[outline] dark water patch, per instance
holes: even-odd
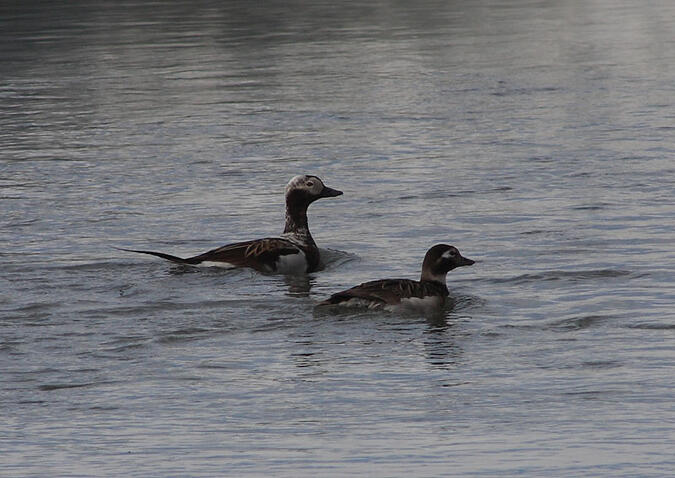
[[[33,225],[42,220],[40,219],[26,219],[18,221],[10,222],[3,224],[3,228],[11,229],[14,228],[19,228]],[[0,199],[24,199],[19,197],[0,197]]]
[[[577,391],[563,392],[562,395],[572,398],[578,398],[584,400],[592,400],[590,401],[607,399],[622,393],[621,391],[617,390],[581,390]]]
[[[163,381],[178,382],[203,382],[204,378],[200,376],[184,375],[172,375],[166,376],[159,376],[154,378],[157,380]]]
[[[581,363],[580,366],[584,368],[597,369],[606,369],[617,368],[623,366],[622,362],[611,360],[598,360],[596,361],[586,361]]]
[[[504,334],[497,331],[497,330],[492,329],[490,330],[486,330],[480,331],[478,335],[482,337],[486,337],[491,339],[495,338],[499,338],[503,336]],[[508,324],[507,326],[503,326],[501,327],[509,328]]]
[[[545,278],[556,279],[560,279],[576,281],[579,280],[590,280],[623,277],[631,275],[632,271],[617,269],[601,269],[597,270],[575,271],[552,271],[545,274]]]
[[[72,257],[64,254],[57,257],[51,256],[48,262],[30,263],[30,273],[43,273],[53,275],[53,272],[59,271],[70,272],[94,272],[98,273],[102,271],[109,272],[121,272],[134,267],[138,267],[138,261],[133,262],[115,261],[101,261],[97,260],[93,261],[79,258]],[[26,265],[22,260],[20,264],[15,264],[12,271],[18,273],[25,274],[27,270]],[[44,254],[34,253],[26,253],[25,255],[37,258],[43,258]],[[11,254],[14,256],[22,256],[25,254]],[[36,280],[43,277],[35,277]]]
[[[562,87],[552,86],[530,87],[512,87],[510,88],[500,84],[498,91],[493,91],[491,95],[499,97],[518,96],[525,95],[529,95],[541,93],[552,93],[562,91]]]
[[[13,370],[9,372],[12,376],[14,381],[18,383],[34,382],[39,381],[41,376],[48,375],[61,372],[61,370],[53,368],[48,367],[34,370]]]
[[[49,327],[63,325],[63,322],[54,322],[52,319],[52,314],[37,314],[25,320],[28,318],[22,316],[18,317],[8,317],[9,319],[13,319],[21,322],[21,326],[32,327]]]
[[[101,345],[107,346],[126,345],[130,343],[148,340],[149,339],[147,336],[135,334],[135,335],[118,336],[111,340],[102,343]]]
[[[475,215],[470,217],[466,216],[462,218],[463,222],[473,225],[478,228],[482,228],[486,225],[499,225],[504,228],[507,225],[511,225],[518,224],[518,228],[527,227],[526,224],[535,221],[540,221],[540,217],[527,214],[521,214],[499,215],[491,212],[487,212],[483,215]],[[510,230],[509,234],[513,232]]]
[[[75,264],[67,264],[55,266],[44,266],[43,269],[55,269],[67,271],[84,272],[97,272],[102,270],[109,271],[120,271],[125,270],[131,267],[138,266],[138,262],[108,261],[86,261],[86,262]]]
[[[29,406],[38,405],[45,405],[49,403],[48,401],[42,400],[22,400],[17,402],[18,405],[31,405]]]
[[[421,194],[417,197],[427,200],[431,200],[469,196],[476,194],[478,191],[471,189],[460,189],[452,191],[442,190],[433,191]]]
[[[546,327],[553,330],[564,331],[583,330],[602,323],[616,318],[616,316],[600,315],[587,315],[589,316],[576,317],[564,319],[549,323]]]
[[[393,200],[400,201],[421,200],[437,200],[450,198],[467,197],[475,195],[479,195],[483,196],[487,194],[508,192],[514,190],[514,188],[510,186],[502,186],[500,187],[488,188],[480,190],[474,189],[459,189],[451,191],[443,190],[438,190],[417,194],[411,194],[395,197],[397,198],[385,198],[368,201],[371,203],[389,203]]]
[[[212,370],[225,370],[242,368],[240,362],[235,362],[237,363],[232,362],[224,363],[211,361],[207,361],[199,364],[196,368],[208,370],[214,369]]]
[[[251,330],[252,333],[256,333],[274,331],[288,329],[295,329],[297,326],[297,318],[293,316],[274,316],[265,320],[264,322],[259,324],[257,323]]]
[[[44,311],[50,310],[58,307],[62,305],[62,302],[45,302],[41,303],[35,303],[21,306],[14,308],[4,309],[0,312],[5,312],[17,314],[21,314],[20,317],[33,318],[38,315]]]
[[[96,332],[82,332],[72,331],[69,331],[61,333],[55,335],[56,337],[65,338],[69,338],[76,337],[74,338],[83,337],[90,337],[96,335]]]
[[[569,281],[573,282],[599,280],[629,276],[634,273],[631,271],[616,269],[601,269],[597,270],[568,271],[556,270],[548,271],[537,273],[532,273],[524,274],[512,277],[503,278],[481,279],[492,283],[502,284],[506,283],[519,284],[524,284],[533,282],[552,281]]]
[[[437,190],[416,194],[407,194],[394,197],[384,195],[384,198],[382,194],[376,199],[371,199],[367,201],[370,204],[391,204],[399,201],[403,202],[421,200],[437,200],[441,199],[463,197],[473,195],[480,191],[472,190],[457,190],[453,191],[441,190]],[[491,189],[483,191],[483,193],[494,192],[500,192],[500,189]],[[382,214],[374,214],[373,217],[382,217]]]
[[[134,343],[124,344],[114,347],[105,349],[106,352],[110,352],[117,353],[125,352],[147,348],[150,346],[146,341],[142,343]],[[84,355],[90,355],[88,354],[81,354]]]
[[[497,327],[501,329],[530,330],[541,330],[547,328],[540,324],[530,323],[509,323],[505,324],[501,324]],[[499,333],[492,331],[493,335],[495,333]]]
[[[459,382],[449,383],[447,382],[438,384],[443,388],[453,388],[471,384],[473,382],[467,381],[457,381]]]
[[[69,373],[94,373],[102,371],[98,368],[90,368],[84,367],[86,368],[73,368],[63,369],[63,370],[68,372]]]
[[[130,306],[107,307],[81,311],[86,317],[100,319],[113,317],[140,316],[149,316],[168,311],[173,312],[181,312],[199,309],[217,309],[221,308],[227,310],[239,306],[246,305],[248,302],[242,299],[234,299],[230,300],[201,300],[194,302],[172,302],[164,300],[153,303],[146,303]]]
[[[88,383],[61,383],[47,384],[39,386],[38,389],[42,391],[53,391],[65,389],[86,388],[113,382],[90,382]]]
[[[193,341],[209,335],[214,329],[209,329],[194,327],[189,327],[191,328],[180,329],[163,334],[155,340],[157,343],[164,344],[172,344]]]
[[[107,412],[120,410],[120,407],[114,406],[91,406],[86,409],[95,412]]]
[[[555,234],[557,235],[562,234],[562,231],[558,230],[537,229],[533,229],[535,230],[523,231],[518,234],[523,235],[540,235],[551,234]]]
[[[666,331],[675,330],[675,324],[664,323],[646,322],[641,322],[641,323],[626,325],[627,328],[635,329],[652,330],[661,330]]]
[[[601,324],[605,322],[618,319],[618,316],[612,315],[589,315],[585,316],[573,317],[547,322],[538,321],[502,324],[497,327],[503,329],[529,330],[536,331],[551,331],[564,332],[582,330],[590,328]]]
[[[572,210],[585,211],[592,211],[603,210],[613,206],[612,204],[604,203],[600,203],[596,204],[578,206],[575,206],[571,208]]]
[[[597,249],[587,248],[575,246],[576,247],[563,247],[556,248],[555,255],[568,255],[577,256],[585,254],[595,254],[599,251]],[[539,256],[547,257],[552,255],[550,250],[542,250],[535,253]]]
[[[21,345],[21,342],[7,342],[0,344],[0,353],[13,354],[13,353],[18,351],[18,349],[17,345]]]

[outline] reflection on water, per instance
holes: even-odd
[[[674,4],[665,1],[511,2],[324,2],[77,2],[54,5],[38,2],[5,2],[0,5],[0,260],[0,401],[4,414],[2,470],[12,476],[61,475],[316,476],[323,475],[529,475],[668,476],[673,470],[672,441],[662,426],[672,415],[673,245],[672,102],[675,92]],[[284,184],[298,173],[317,174],[345,192],[339,205],[314,205],[308,215],[327,267],[307,277],[270,276],[249,271],[175,267],[151,258],[128,257],[111,246],[153,244],[178,254],[282,232]],[[436,316],[316,311],[314,305],[340,289],[381,277],[417,278],[424,251],[437,242],[452,243],[478,261],[471,271],[454,271],[447,276],[453,304]]]
[[[461,336],[457,337],[454,335],[455,331],[453,328],[456,324],[443,318],[429,321],[429,327],[425,336],[424,345],[427,360],[430,365],[443,369],[451,369],[457,367],[461,361],[463,351],[461,347],[462,339],[460,331],[455,332]]]
[[[312,281],[310,280],[309,276],[284,276],[284,281],[288,287],[288,296],[293,297],[309,297],[310,290],[312,285]]]

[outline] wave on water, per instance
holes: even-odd
[[[52,391],[64,389],[81,388],[91,387],[96,386],[110,384],[116,382],[108,381],[103,381],[99,382],[79,383],[58,383],[39,385],[38,389],[42,391]]]
[[[336,269],[343,265],[353,261],[359,260],[360,257],[356,254],[340,250],[327,248],[319,248],[321,257],[323,264],[323,270],[331,270]]]
[[[169,332],[162,333],[156,340],[158,343],[165,344],[170,344],[187,342],[210,336],[215,329],[198,327],[189,327],[187,328],[174,330]]]
[[[583,281],[622,277],[634,274],[630,271],[617,269],[599,269],[597,270],[590,270],[568,271],[556,270],[523,274],[511,277],[502,278],[478,279],[500,284],[508,283],[515,284],[523,284],[532,282],[551,281]]]
[[[548,323],[544,328],[560,331],[568,331],[586,329],[608,321],[618,316],[606,315],[585,315],[587,316],[572,317],[563,319]]]
[[[657,330],[668,331],[675,330],[675,323],[669,323],[647,322],[641,322],[634,324],[629,325],[626,327],[633,329],[653,330]]]
[[[500,325],[499,328],[506,329],[535,330],[545,331],[564,332],[577,331],[592,328],[611,321],[619,320],[621,316],[615,315],[609,315],[596,314],[590,315],[575,316],[546,321],[526,322],[512,323]]]

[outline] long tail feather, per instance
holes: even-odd
[[[115,249],[130,252],[145,254],[156,256],[180,264],[187,264],[191,265],[198,264],[202,261],[195,258],[181,258],[177,256],[159,252],[142,250],[137,250],[122,248],[115,247]]]

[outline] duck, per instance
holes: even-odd
[[[184,258],[161,252],[121,248],[117,248],[124,251],[156,256],[178,264],[195,266],[204,265],[238,268],[250,268],[260,272],[288,274],[297,274],[315,272],[322,266],[319,250],[308,228],[307,209],[315,201],[322,198],[329,198],[343,195],[342,191],[326,186],[319,177],[312,175],[297,175],[288,182],[285,189],[285,229],[279,237],[269,237],[228,244],[191,257]]]
[[[319,303],[318,306],[357,307],[361,308],[394,311],[405,309],[431,311],[441,309],[446,303],[449,293],[446,283],[446,276],[449,271],[458,267],[474,265],[475,261],[462,256],[456,247],[445,244],[436,244],[427,251],[423,260],[421,276],[419,281],[408,279],[383,279],[366,282],[351,288],[333,294],[327,299]]]

